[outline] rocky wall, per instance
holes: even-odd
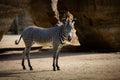
[[[55,6],[55,5],[57,6],[56,4],[57,0],[51,0],[53,1],[49,0],[0,0],[0,41],[2,38],[3,34],[5,34],[10,28],[12,24],[16,18],[16,17],[20,15],[20,14],[23,10],[28,12],[31,17],[32,18],[35,25],[45,27],[51,27],[57,23],[59,22],[59,17],[58,17],[55,15],[56,13],[53,8],[52,5]]]
[[[120,4],[119,6],[120,1],[118,0],[59,0],[58,5],[58,9],[60,13],[60,15],[63,15],[66,11],[70,11],[74,16],[75,17],[77,18],[77,22],[75,26],[76,26],[77,32],[78,37],[81,44],[81,47],[92,50],[94,49],[99,50],[120,50]]]
[[[95,50],[118,50],[116,51],[120,50],[120,8],[120,4],[119,6],[120,0],[0,0],[0,35],[2,35],[6,32],[7,32],[10,27],[9,27],[13,21],[20,11],[24,9],[29,12],[30,15],[33,20],[34,24],[40,26],[44,27],[48,27],[52,26],[57,23],[59,23],[60,19],[63,17],[65,17],[66,12],[70,11],[69,12],[76,18],[77,18],[77,23],[76,21],[75,28],[76,28],[78,37],[81,44],[81,47],[85,49]],[[57,5],[56,3],[58,1]],[[57,7],[54,6],[58,5],[57,6]]]

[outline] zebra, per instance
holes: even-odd
[[[72,38],[72,30],[74,27],[74,26],[76,19],[69,20],[68,18],[64,18],[64,20],[63,18],[61,23],[63,24],[54,25],[56,26],[49,28],[44,28],[36,26],[30,26],[24,29],[18,41],[17,39],[15,42],[16,45],[19,44],[20,41],[22,37],[25,45],[25,48],[22,55],[22,64],[21,64],[24,71],[26,68],[24,64],[25,56],[26,56],[29,68],[31,69],[29,70],[33,70],[33,69],[30,62],[30,53],[31,47],[34,42],[39,43],[52,43],[53,47],[53,71],[60,70],[60,68],[58,64],[59,52],[64,45],[65,43],[65,41],[69,41],[70,42]]]

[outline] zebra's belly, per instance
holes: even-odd
[[[36,43],[43,46],[52,46],[52,41],[44,41],[46,40],[42,41],[35,41],[34,39],[34,43]]]

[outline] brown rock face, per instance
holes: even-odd
[[[59,19],[59,17],[55,16],[58,14],[54,13],[56,12],[52,10],[55,10],[51,8],[53,8],[52,5],[55,6],[57,6],[57,0],[38,0],[34,1],[36,0],[31,0],[29,4],[28,10],[31,15],[33,20],[36,25],[44,27],[50,27],[54,25],[56,24],[54,23],[57,23]]]
[[[10,28],[12,24],[16,18],[17,15],[18,17],[20,13],[24,10],[24,11],[28,11],[31,16],[31,17],[33,20],[34,24],[40,26],[45,27],[49,27],[53,25],[58,22],[59,22],[59,17],[57,16],[56,15],[57,12],[53,11],[56,9],[52,9],[52,4],[54,8],[55,4],[57,8],[57,0],[51,0],[53,1],[49,0],[0,0],[0,41],[2,38],[3,34],[5,34]]]
[[[76,26],[77,32],[78,37],[82,47],[89,49],[101,49],[116,50],[120,50],[120,4],[119,6],[120,1],[118,0],[59,0],[58,7],[58,9],[60,13],[60,15],[63,15],[66,11],[70,11],[74,16],[75,17],[77,18],[77,22],[75,26]]]
[[[75,25],[77,32],[78,37],[82,47],[86,49],[100,49],[116,50],[120,50],[120,5],[119,7],[120,0],[6,0],[0,0],[0,40],[4,33],[8,31],[12,23],[15,18],[23,9],[28,11],[32,18],[35,25],[46,27],[49,27],[59,22],[62,17],[65,17],[66,12],[69,11],[76,19],[77,17],[77,21]],[[57,2],[58,1],[58,5]],[[58,12],[59,10],[59,14]]]
[[[0,0],[0,41],[2,38],[3,34],[4,34],[9,30],[11,25],[13,22],[15,18],[22,10],[22,8],[25,8],[27,6],[28,2],[28,0]]]

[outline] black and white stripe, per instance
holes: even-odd
[[[40,43],[52,43],[54,52],[53,57],[53,70],[55,71],[57,67],[57,70],[60,70],[58,63],[59,52],[63,45],[66,40],[71,41],[69,40],[73,37],[70,35],[72,30],[74,26],[75,21],[73,20],[64,19],[62,24],[57,25],[51,28],[42,28],[35,26],[31,26],[25,29],[21,35],[19,40],[17,41],[16,39],[15,43],[18,44],[19,44],[19,43],[22,37],[25,44],[25,46],[26,46],[24,51],[23,54],[22,63],[23,69],[26,69],[24,63],[24,59],[25,55],[26,55],[28,62],[28,64],[30,68],[30,70],[33,70],[32,66],[31,66],[29,54],[31,47],[33,43],[33,42]]]

